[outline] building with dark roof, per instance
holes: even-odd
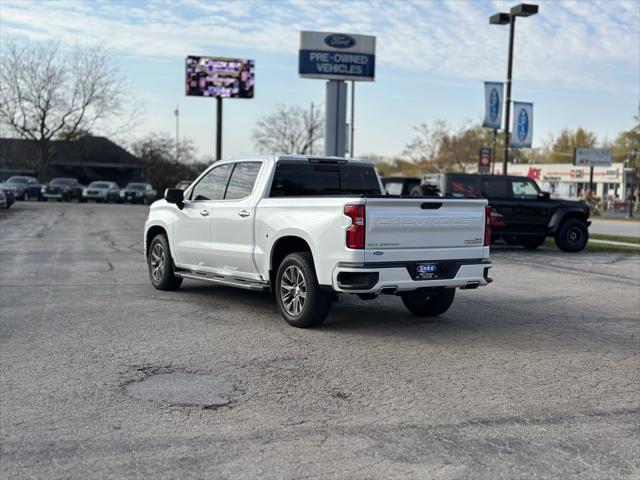
[[[81,183],[86,184],[95,180],[106,180],[113,181],[122,187],[131,181],[144,181],[146,177],[146,165],[138,158],[120,146],[105,137],[86,136],[77,140],[71,141],[56,140],[51,142],[51,147],[55,154],[48,167],[45,178],[38,178],[42,183],[54,177],[71,177],[79,179]],[[39,153],[36,142],[29,140],[9,138],[0,138],[0,181],[14,175],[29,175],[36,176],[36,164]]]

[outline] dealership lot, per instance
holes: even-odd
[[[0,212],[0,439],[0,478],[244,478],[390,478],[637,478],[640,474],[640,256],[600,253],[564,254],[548,247],[534,252],[504,247],[495,249],[492,287],[459,293],[450,311],[433,322],[412,317],[395,296],[368,302],[344,296],[332,310],[324,327],[313,330],[297,330],[284,323],[270,295],[186,282],[177,292],[159,292],[150,285],[142,252],[142,230],[148,206],[18,202],[11,210]],[[203,406],[187,406],[131,395],[131,382],[158,375],[182,384],[189,373],[225,389],[223,401]]]

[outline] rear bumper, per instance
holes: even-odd
[[[64,198],[65,195],[61,193],[43,193],[42,196],[43,198],[47,199],[51,198],[55,199],[59,199]]]
[[[476,260],[446,261],[432,262],[442,265],[442,277],[426,280],[414,280],[411,273],[417,263],[433,263],[428,260],[421,262],[359,264],[339,263],[333,271],[332,280],[332,287],[336,292],[355,293],[367,293],[380,294],[383,290],[388,293],[416,290],[420,288],[437,287],[462,288],[474,288],[487,285],[492,281],[487,274],[492,266],[491,261],[484,259]]]

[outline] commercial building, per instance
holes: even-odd
[[[55,177],[69,177],[76,178],[85,185],[94,180],[104,180],[113,181],[122,186],[132,181],[145,181],[147,165],[138,158],[120,146],[105,137],[86,136],[77,140],[71,141],[53,141],[51,147],[55,154],[50,162],[46,172],[39,180],[43,182]],[[38,157],[38,147],[34,141],[11,138],[0,138],[0,181],[14,175],[24,175],[37,176],[35,161]]]
[[[534,179],[544,191],[549,191],[554,197],[571,198],[579,197],[585,190],[589,189],[590,175],[590,168],[575,166],[569,163],[563,164],[508,164],[508,175],[522,175]],[[630,168],[625,169],[623,163],[614,163],[607,167],[594,167],[593,180],[595,194],[600,197],[605,197],[612,195],[624,200],[633,187],[638,184],[637,174]]]

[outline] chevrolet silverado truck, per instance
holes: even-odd
[[[399,295],[409,311],[418,316],[434,316],[446,312],[453,300],[456,288],[473,289],[491,283],[489,254],[490,234],[486,199],[406,198],[382,194],[382,185],[373,164],[367,161],[331,157],[279,156],[220,161],[209,167],[186,190],[166,189],[164,198],[151,205],[144,233],[145,252],[151,284],[158,290],[176,290],[185,278],[253,290],[272,290],[283,318],[294,327],[310,327],[322,324],[338,294],[355,294],[367,301],[381,294]]]

